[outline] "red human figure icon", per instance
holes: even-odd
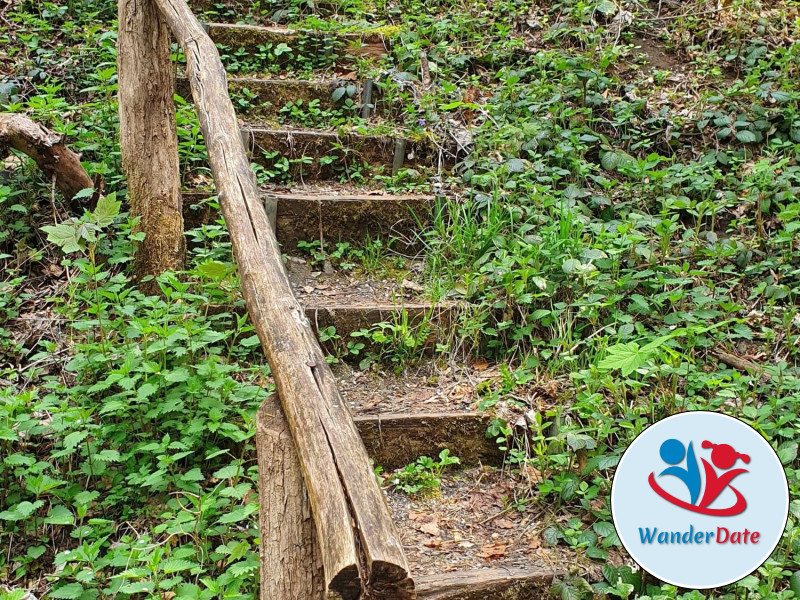
[[[705,459],[701,459],[704,467],[706,483],[704,494],[699,506],[703,508],[709,506],[730,483],[738,475],[749,472],[745,469],[735,469],[724,473],[718,476],[715,470]],[[738,453],[729,444],[714,444],[709,441],[702,441],[702,449],[713,448],[711,455],[712,463],[718,468],[724,470],[733,466],[739,458],[746,464],[750,462],[750,457],[745,454]],[[737,495],[737,508],[744,500],[739,491],[731,486],[731,490]],[[738,512],[744,511],[744,505]]]

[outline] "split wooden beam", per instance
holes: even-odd
[[[325,589],[347,600],[362,596],[402,600],[416,597],[403,549],[363,445],[305,313],[292,292],[275,235],[259,197],[256,181],[246,156],[233,107],[228,95],[226,74],[216,48],[184,0],[154,0],[186,56],[186,70],[207,149],[221,208],[232,240],[247,309],[269,363],[297,452],[313,515],[324,574]]]
[[[259,495],[260,503],[261,565],[260,600],[324,600],[326,596],[323,584],[322,567],[317,532],[303,479],[299,473],[299,463],[295,445],[280,403],[273,394],[264,402],[258,412],[256,441],[258,452],[260,479]],[[528,568],[511,568],[481,569],[417,577],[416,590],[418,600],[537,600],[551,597],[549,591],[556,570],[532,567]],[[387,429],[387,444],[392,445],[397,431]],[[361,417],[373,425],[378,420],[375,416]],[[428,417],[429,422],[439,422]]]

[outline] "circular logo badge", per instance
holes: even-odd
[[[612,516],[619,538],[631,557],[644,569],[663,581],[679,587],[704,589],[727,585],[750,574],[768,558],[780,540],[788,517],[789,497],[788,484],[780,460],[768,442],[752,428],[739,420],[719,413],[698,411],[677,414],[655,423],[638,436],[625,452],[616,470],[611,493]]]

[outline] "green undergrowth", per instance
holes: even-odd
[[[215,19],[296,25],[324,32],[385,28],[392,45],[384,57],[343,61],[346,51],[333,35],[309,35],[297,46],[274,44],[251,53],[222,48],[232,74],[256,72],[285,76],[347,75],[326,104],[305,102],[268,106],[242,89],[233,98],[240,111],[269,108],[277,125],[387,131],[389,122],[413,139],[467,140],[453,170],[403,169],[397,176],[369,171],[357,160],[330,158],[340,182],[378,183],[392,192],[434,192],[439,199],[429,222],[420,227],[421,256],[398,257],[389,239],[322,245],[309,239],[299,250],[316,268],[415,283],[425,297],[459,303],[455,332],[431,343],[427,322],[411,323],[403,312],[343,339],[332,327],[320,332],[331,360],[402,372],[432,353],[443,361],[484,360],[498,373],[475,386],[477,406],[516,418],[494,420],[489,434],[507,449],[507,468],[520,482],[505,508],[537,515],[541,540],[588,576],[573,575],[553,587],[560,598],[793,598],[800,559],[797,414],[800,409],[800,164],[798,2],[734,0],[719,11],[687,13],[685,4],[661,3],[662,12],[643,2],[346,2],[255,2],[249,17],[217,7]],[[213,221],[186,234],[191,250],[188,271],[161,277],[162,297],[143,297],[128,278],[134,241],[120,166],[116,98],[115,3],[109,0],[21,1],[2,9],[0,104],[62,133],[92,175],[102,179],[107,200],[91,213],[68,221],[60,199],[28,160],[7,160],[0,175],[0,537],[0,580],[47,598],[256,598],[258,577],[257,476],[253,450],[253,415],[272,383],[251,328],[240,313],[239,285],[224,224]],[[785,466],[793,500],[784,538],[765,566],[735,585],[705,592],[678,590],[616,563],[625,558],[611,524],[608,497],[613,471],[626,445],[654,419],[692,409],[718,410],[740,417],[770,438]],[[205,148],[191,104],[177,97],[180,159],[185,186],[209,187]],[[442,461],[418,462],[386,480],[412,494],[434,488]],[[289,184],[308,157],[273,155],[254,169],[261,183]],[[376,82],[375,120],[362,122],[358,93],[347,88],[368,77]],[[749,368],[733,368],[720,359],[720,350],[747,359]]]

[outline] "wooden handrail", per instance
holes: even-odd
[[[273,373],[281,403],[296,447],[312,510],[324,570],[325,588],[347,599],[360,597],[363,591],[371,598],[407,599],[416,597],[407,562],[390,514],[349,411],[338,390],[332,374],[304,311],[292,292],[275,235],[260,200],[256,182],[240,138],[240,129],[228,94],[226,74],[216,48],[184,0],[153,0],[185,54],[187,73],[217,190],[221,209],[228,226],[241,278],[246,306]]]

